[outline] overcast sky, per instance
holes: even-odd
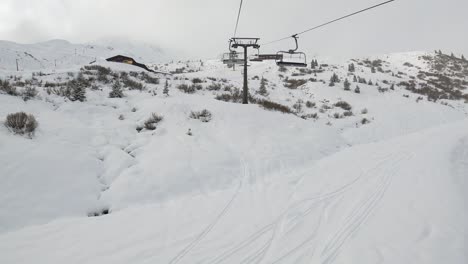
[[[227,49],[227,40],[232,37],[239,4],[238,0],[0,0],[0,39],[26,43],[36,42],[59,38],[78,43],[94,41],[100,39],[115,38],[152,43],[162,47],[180,49],[192,56],[207,58],[214,57]],[[405,51],[440,49],[468,55],[468,0],[398,0],[391,4],[301,36],[300,41],[300,48],[311,55],[356,56]],[[266,42],[273,39],[281,38],[355,11],[385,1],[383,0],[244,0],[244,7],[239,26],[238,35],[259,37]],[[274,45],[265,46],[261,52],[273,52],[278,49],[288,49],[294,43],[288,40]]]

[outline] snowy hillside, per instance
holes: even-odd
[[[468,262],[468,69],[468,62],[442,54],[416,52],[355,59],[338,63],[315,57],[320,65],[312,69],[278,68],[274,62],[252,63],[249,69],[250,105],[240,105],[241,71],[229,69],[219,61],[193,61],[165,64],[154,62],[159,70],[175,73],[165,76],[142,72],[137,67],[100,61],[92,67],[84,60],[80,66],[40,72],[41,67],[17,72],[9,68],[0,71],[0,120],[4,121],[8,114],[23,111],[36,116],[39,126],[33,136],[15,135],[4,125],[0,129],[0,263],[208,263],[360,263],[451,263],[462,264]]]
[[[137,44],[121,41],[101,41],[97,44],[93,43],[83,44],[73,44],[64,40],[53,40],[34,44],[21,44],[5,41],[0,41],[0,70],[17,71],[16,62],[18,59],[18,68],[22,71],[43,71],[61,69],[67,69],[88,64],[95,61],[99,62],[116,55],[124,55],[132,57],[141,62],[164,62],[170,60],[172,55],[168,51],[164,51],[157,47],[143,44]]]

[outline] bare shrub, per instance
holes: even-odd
[[[299,100],[292,106],[293,108],[296,112],[297,113],[301,113],[303,109],[303,104],[302,100]]]
[[[335,102],[335,107],[339,107],[343,109],[344,110],[349,111],[353,108],[352,107],[348,102],[344,101],[340,101],[336,103]]]
[[[257,103],[260,105],[264,108],[268,110],[278,111],[284,113],[293,113],[293,111],[287,106],[274,102],[267,100],[261,100]]]
[[[21,94],[24,101],[27,101],[36,97],[38,94],[37,90],[33,87],[28,86],[23,90],[22,94]]]
[[[203,83],[203,80],[199,78],[193,78],[192,81],[193,84],[198,84]]]
[[[130,90],[137,90],[141,91],[144,90],[144,87],[142,83],[135,81],[131,79],[130,78],[127,73],[123,72],[122,71],[120,78],[124,86]]]
[[[195,86],[191,85],[190,86],[185,84],[181,84],[177,86],[177,89],[181,90],[183,92],[188,94],[192,94],[196,92],[196,90],[197,90]]]
[[[333,114],[333,116],[336,120],[337,119],[343,118],[343,116],[336,112],[336,113]]]
[[[155,113],[152,113],[150,117],[144,122],[144,127],[148,130],[154,130],[157,128],[157,124],[161,122],[163,120],[163,116],[161,116]]]
[[[205,109],[201,111],[192,111],[190,115],[190,118],[195,119],[197,119],[201,121],[206,123],[211,121],[212,117],[212,113],[209,111]]]
[[[316,104],[315,102],[307,101],[306,103],[306,107],[309,108],[313,108],[317,105]]]
[[[151,84],[158,84],[160,83],[160,79],[155,77],[150,76],[148,73],[142,72],[141,75],[141,79],[145,82]]]
[[[315,119],[315,120],[319,119],[319,117],[317,113],[311,113],[313,114],[309,114],[301,116],[301,118],[306,120],[311,119]]]
[[[221,84],[217,83],[214,83],[210,84],[207,88],[207,90],[212,91],[216,91],[221,90],[222,86]]]
[[[32,114],[27,114],[23,112],[17,112],[19,113],[8,114],[5,123],[3,124],[11,131],[16,134],[24,135],[26,134],[30,136],[30,137],[33,136],[35,131],[38,126],[38,123],[35,118]]]
[[[0,91],[5,93],[9,95],[16,96],[18,95],[18,93],[16,89],[16,87],[12,86],[8,80],[1,80],[0,78]]]
[[[296,89],[301,86],[307,83],[307,80],[301,79],[285,79],[285,84],[284,86],[290,89]]]
[[[242,93],[241,93],[240,89],[236,88],[230,88],[230,94],[224,94],[218,95],[214,98],[217,100],[228,102],[238,103],[242,103],[243,99]],[[249,96],[249,100],[254,99],[250,96]]]

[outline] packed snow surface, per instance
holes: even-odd
[[[88,90],[86,102],[72,102],[41,90],[40,98],[25,102],[19,97],[0,94],[0,117],[3,121],[7,114],[20,111],[34,114],[40,125],[33,139],[11,134],[5,126],[0,126],[0,263],[42,263],[47,264],[122,263],[266,263],[368,264],[383,263],[468,263],[468,124],[466,103],[458,101],[446,105],[424,100],[416,102],[416,96],[401,89],[380,94],[375,87],[361,84],[361,95],[318,82],[309,83],[295,91],[283,87],[275,64],[267,62],[252,65],[250,73],[270,80],[268,99],[286,104],[294,103],[297,99],[312,100],[319,106],[345,100],[353,106],[353,118],[334,119],[332,114],[320,114],[320,119],[302,119],[296,115],[267,111],[255,104],[245,105],[214,100],[214,93],[204,89],[193,94],[185,94],[175,88],[177,82],[173,76],[169,97],[162,93],[166,77],[161,77],[161,84],[147,86],[147,91],[125,91],[126,98],[109,99],[110,84],[99,90]],[[192,78],[226,78],[230,84],[239,85],[242,79],[240,72],[227,69],[217,61],[205,61],[196,72],[182,74],[178,81],[189,83]],[[135,128],[143,123],[153,112],[164,117],[155,130],[137,132]],[[396,67],[409,59],[417,65],[417,53],[385,56]],[[204,123],[189,117],[191,112],[207,109],[213,114],[211,122]],[[127,66],[104,64],[115,70],[136,70]],[[258,90],[260,80],[250,80],[253,91]],[[94,217],[87,216],[110,209],[110,214]],[[42,78],[50,81],[57,74],[66,75],[65,70]],[[2,78],[15,73],[9,70],[0,74]],[[332,72],[325,72],[323,78],[328,81]],[[370,119],[370,124],[360,124],[363,118]],[[180,66],[168,64],[167,71]],[[22,77],[32,75],[25,70]],[[371,73],[359,73],[367,78]]]

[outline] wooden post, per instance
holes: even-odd
[[[16,59],[16,66],[18,72],[19,70],[19,68],[18,59]]]

